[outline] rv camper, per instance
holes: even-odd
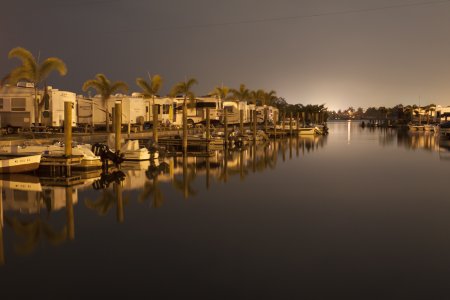
[[[212,124],[216,123],[217,124],[220,120],[220,102],[218,99],[211,97],[198,97],[192,103],[188,103],[187,110],[187,122],[189,126],[194,126],[195,124],[202,123],[206,122],[206,111],[209,107],[209,112],[210,120]],[[174,99],[175,104],[176,108],[176,113],[175,124],[181,126],[182,124],[182,111],[183,107],[184,99],[180,97]]]
[[[64,102],[69,101],[75,105],[76,97],[74,93],[60,90],[47,87],[48,98],[45,101],[43,91],[38,91],[37,98],[40,103],[37,104],[35,100],[35,91],[33,85],[29,83],[20,83],[16,86],[4,86],[0,91],[0,124],[1,128],[5,128],[10,133],[24,129],[32,130],[39,127],[34,124],[39,124],[40,128],[44,127],[49,128],[62,129],[64,125]],[[76,108],[74,107],[72,114],[72,126],[76,126]],[[35,108],[38,104],[39,114],[40,120],[35,121]]]

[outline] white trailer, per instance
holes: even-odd
[[[130,96],[118,94],[111,96],[107,102],[103,101],[100,96],[96,96],[91,99],[80,96],[77,97],[78,115],[78,124],[81,126],[87,126],[102,127],[106,126],[106,112],[108,111],[109,124],[111,125],[113,120],[113,110],[117,101],[121,102],[122,106],[122,124],[133,126],[143,125],[146,120],[148,120],[148,114],[146,110],[149,106],[146,106],[146,99],[136,96]]]
[[[239,124],[240,122],[240,110],[244,111],[243,112],[243,123],[246,124],[250,123],[252,119],[252,112],[255,108],[255,106],[250,104],[247,104],[247,102],[243,101],[238,102],[234,101],[224,101],[223,104],[223,110],[227,112],[227,116],[228,124]],[[223,116],[222,114],[221,118],[222,124],[223,122]]]
[[[64,102],[72,102],[72,127],[76,126],[77,107],[76,106],[76,94],[72,92],[62,91],[49,87],[48,92],[50,96],[48,106],[45,103],[42,111],[41,120],[41,125],[51,128],[64,128]]]
[[[209,109],[209,114],[211,123],[220,123],[221,111],[220,107],[221,105],[220,101],[216,98],[212,97],[199,97],[194,100],[193,104],[188,102],[187,111],[187,122],[189,126],[192,126],[199,123],[206,123],[206,113],[208,107]],[[182,111],[184,100],[183,98],[175,98],[174,101],[176,109],[175,108],[176,113],[174,125],[182,126]]]
[[[39,107],[40,119],[35,123],[35,108],[37,104],[35,98],[35,91],[32,84],[19,83],[18,86],[4,86],[0,91],[0,127],[5,129],[10,133],[24,129],[29,130],[49,128],[60,129],[64,126],[64,102],[68,101],[74,103],[74,108],[72,112],[72,117],[73,121],[72,126],[76,126],[76,106],[75,108],[76,97],[74,93],[65,91],[60,91],[51,87],[47,87],[49,99]],[[45,93],[40,89],[37,94],[38,100],[41,103]]]

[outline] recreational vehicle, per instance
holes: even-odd
[[[72,118],[72,126],[76,126],[76,116],[77,114],[75,105],[76,99],[75,93],[55,89],[51,87],[47,87],[47,98],[42,90],[38,90],[37,95],[37,102],[35,99],[35,90],[32,84],[26,83],[19,83],[18,86],[5,86],[0,89],[0,127],[5,129],[10,133],[24,129],[33,130],[37,128],[45,128],[62,129],[64,125],[64,102],[69,102],[73,103]],[[35,120],[36,105],[39,113],[39,120]]]

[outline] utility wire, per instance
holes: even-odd
[[[436,1],[414,2],[416,3],[390,5],[379,7],[370,8],[352,9],[339,11],[310,14],[279,17],[266,18],[250,20],[234,21],[225,22],[217,23],[211,23],[192,25],[175,26],[159,27],[151,28],[149,29],[155,31],[164,30],[168,30],[191,29],[202,28],[219,27],[235,25],[267,23],[292,20],[296,20],[308,18],[343,15],[362,13],[404,8],[413,7],[421,7],[439,4],[446,4],[450,3],[450,0],[434,0]]]

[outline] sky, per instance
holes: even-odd
[[[194,77],[199,83],[194,90],[197,95],[204,95],[221,85],[237,88],[241,82],[251,89],[274,90],[289,103],[324,104],[330,109],[335,110],[349,107],[392,106],[399,104],[431,104],[450,105],[450,0],[231,0],[225,1],[207,0],[4,0],[0,8],[0,73],[2,77],[20,62],[16,59],[8,60],[8,52],[17,45],[26,48],[41,59],[53,56],[63,59],[69,69],[65,78],[52,74],[47,83],[53,87],[80,93],[83,82],[94,77],[98,73],[103,73],[111,80],[123,80],[129,84],[131,91],[140,91],[135,82],[136,77],[146,77],[150,74],[160,74],[164,80],[162,94],[166,94],[175,83]]]

